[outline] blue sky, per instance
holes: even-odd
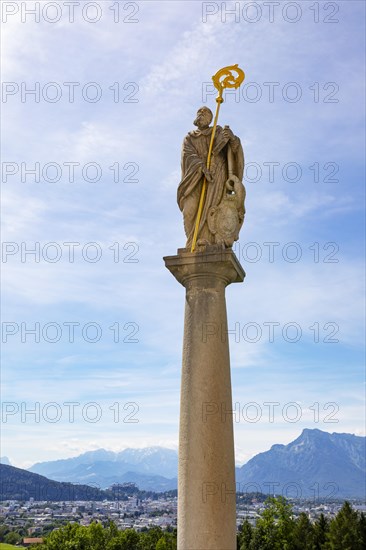
[[[242,463],[273,444],[291,442],[305,427],[364,435],[363,295],[364,147],[364,2],[279,2],[271,21],[267,3],[236,2],[162,1],[120,2],[119,22],[114,22],[116,3],[105,1],[76,5],[73,23],[63,1],[45,11],[42,1],[39,22],[25,10],[35,2],[3,2],[3,137],[2,158],[3,248],[2,455],[7,455],[15,466],[26,467],[37,461],[64,458],[102,447],[114,450],[155,445],[177,448],[184,291],[165,268],[161,257],[174,254],[185,242],[181,214],[176,204],[176,191],[180,178],[180,149],[184,135],[193,128],[194,113],[203,104],[216,107],[209,79],[220,67],[238,63],[247,76],[238,96],[228,95],[220,112],[220,124],[228,124],[243,142],[246,160],[247,215],[236,251],[247,273],[245,284],[229,286],[227,293],[229,328],[238,332],[230,337],[233,395],[236,404],[235,440],[237,463]],[[39,163],[40,181],[25,172]],[[39,322],[39,342],[25,330],[33,327]],[[24,90],[40,86],[39,102]],[[70,163],[76,163],[74,181],[69,175]],[[70,243],[74,243],[74,261],[70,261]],[[36,249],[36,255],[24,255],[25,249]],[[272,339],[268,323],[276,323]],[[227,11],[237,5],[236,18]],[[73,82],[74,102],[68,95]]]

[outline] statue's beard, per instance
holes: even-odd
[[[194,120],[193,124],[199,128],[201,129],[206,128],[210,125],[209,124],[208,121],[201,118],[202,117],[198,117]]]

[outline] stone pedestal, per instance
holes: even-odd
[[[245,274],[232,249],[218,249],[213,246],[200,253],[191,253],[185,249],[179,250],[177,255],[164,258],[166,267],[186,289],[186,296],[181,393],[178,484],[178,550],[236,550],[236,521],[234,449],[231,383],[225,295],[225,287],[230,283],[243,281]]]

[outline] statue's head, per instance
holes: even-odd
[[[193,123],[196,126],[200,129],[204,129],[208,127],[212,121],[213,115],[212,111],[207,107],[204,106],[199,109],[198,109],[196,118]]]

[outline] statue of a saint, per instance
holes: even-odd
[[[183,142],[181,167],[182,171],[182,179],[178,188],[177,198],[179,207],[183,214],[185,231],[187,238],[186,248],[191,247],[196,221],[202,186],[202,179],[206,177],[207,189],[198,231],[197,247],[201,248],[206,245],[217,244],[230,248],[237,238],[244,219],[245,210],[244,206],[245,190],[242,181],[244,166],[244,155],[240,140],[236,137],[228,126],[223,127],[217,126],[214,140],[209,170],[207,166],[207,159],[211,135],[213,129],[210,125],[213,115],[210,109],[202,106],[198,111],[194,124],[198,129],[188,133]]]

